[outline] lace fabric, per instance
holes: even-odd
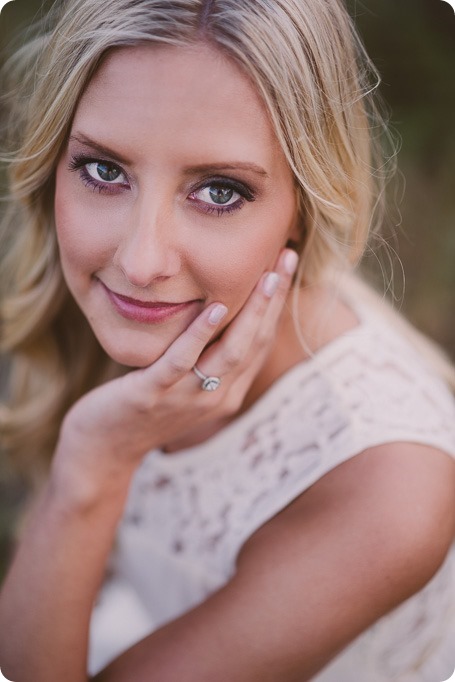
[[[331,469],[368,448],[389,442],[404,441],[432,445],[455,457],[455,407],[452,395],[407,342],[387,326],[382,319],[366,312],[359,326],[322,348],[315,356],[289,370],[248,411],[204,443],[170,455],[155,450],[146,456],[134,478],[111,562],[111,578],[101,595],[93,619],[90,670],[95,672],[133,642],[125,640],[122,650],[117,626],[115,645],[104,645],[104,661],[99,641],[109,642],[101,616],[116,600],[107,596],[108,585],[117,584],[117,594],[139,604],[137,619],[141,636],[195,606],[228,581],[234,571],[239,550],[251,534]],[[444,567],[427,587],[363,634],[316,678],[319,682],[352,682],[353,678],[372,681],[438,682],[428,675],[448,673],[449,635],[455,640],[455,590],[453,562],[450,570]],[[455,666],[455,649],[449,665]]]

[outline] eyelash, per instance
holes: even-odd
[[[220,217],[221,216],[230,214],[242,208],[246,202],[253,202],[256,198],[254,191],[244,183],[228,177],[220,176],[206,178],[193,189],[189,194],[191,201],[200,205],[202,211],[208,214],[215,214]],[[91,163],[104,164],[119,171],[127,180],[128,177],[121,167],[114,163],[103,159],[91,157],[84,155],[73,155],[67,168],[71,171],[77,171],[84,185],[94,191],[112,195],[117,193],[114,187],[126,188],[126,185],[122,183],[104,183],[96,181],[86,170],[85,166]],[[193,198],[199,191],[211,187],[232,190],[241,196],[232,204],[223,206],[200,201],[196,198]]]
[[[111,189],[114,184],[104,183],[96,181],[86,170],[85,166],[91,163],[95,163],[99,164],[103,163],[113,168],[119,169],[126,178],[126,174],[117,164],[98,158],[91,157],[83,155],[73,155],[67,168],[71,171],[78,171],[80,177],[83,183],[94,191],[98,191],[100,193],[114,194],[116,192]],[[122,187],[122,183],[115,183],[115,185]]]

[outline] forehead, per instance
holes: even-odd
[[[142,46],[117,49],[109,54],[91,80],[81,100],[74,119],[73,129],[80,126],[86,134],[100,138],[112,135],[126,144],[132,144],[146,153],[144,136],[151,145],[157,147],[172,140],[172,148],[183,152],[190,147],[193,154],[200,145],[204,154],[227,152],[234,154],[263,156],[262,162],[277,162],[276,156],[281,153],[264,105],[252,83],[239,67],[214,48],[202,44],[188,47]]]

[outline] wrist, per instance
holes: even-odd
[[[55,453],[51,468],[48,489],[48,495],[52,503],[63,510],[79,512],[87,512],[99,508],[107,507],[117,508],[120,513],[123,508],[135,468],[136,467],[116,466],[103,467],[95,453],[83,467],[76,453],[71,453],[59,444]]]

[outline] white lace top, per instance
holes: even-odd
[[[455,402],[448,390],[429,370],[419,355],[379,315],[363,310],[359,326],[323,347],[315,356],[286,372],[246,413],[204,443],[170,455],[157,451],[149,452],[135,475],[111,560],[108,575],[92,617],[89,670],[92,675],[141,638],[204,600],[232,577],[239,549],[254,531],[335,466],[372,446],[395,441],[407,441],[431,445],[455,456]],[[449,678],[455,667],[455,547],[440,570],[426,587],[366,631],[314,678],[318,682],[438,682]]]

